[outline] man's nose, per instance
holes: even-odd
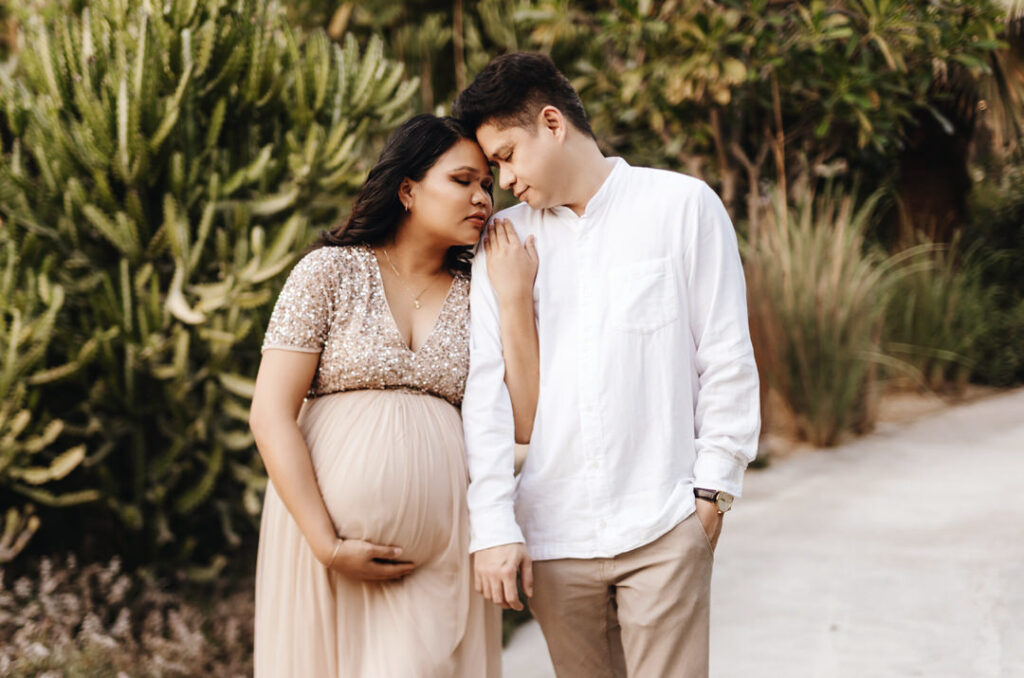
[[[515,176],[511,171],[506,168],[499,168],[499,184],[503,190],[511,190],[511,188],[515,182]]]

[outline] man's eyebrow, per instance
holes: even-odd
[[[496,160],[507,153],[511,145],[512,144],[506,143],[499,147],[492,153],[490,157]]]

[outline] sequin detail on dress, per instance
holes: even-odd
[[[364,246],[328,247],[318,248],[303,257],[292,270],[276,302],[264,339],[262,350],[277,348],[320,353],[320,361],[309,392],[310,397],[345,391],[372,389],[409,389],[437,395],[457,406],[461,404],[469,365],[469,276],[456,275],[431,333],[415,353],[404,343],[388,307],[377,261],[371,248]]]

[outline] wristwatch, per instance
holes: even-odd
[[[715,504],[718,514],[721,515],[730,510],[734,499],[733,495],[720,490],[713,490],[701,488],[694,488],[694,494],[696,498],[711,502]]]

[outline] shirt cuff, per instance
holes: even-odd
[[[694,487],[727,492],[735,497],[741,497],[743,477],[747,464],[733,456],[719,451],[706,450],[698,454],[694,469]]]
[[[484,509],[475,509],[470,512],[471,534],[469,552],[471,553],[497,546],[514,543],[526,543],[522,532],[515,520],[513,506],[500,505]]]

